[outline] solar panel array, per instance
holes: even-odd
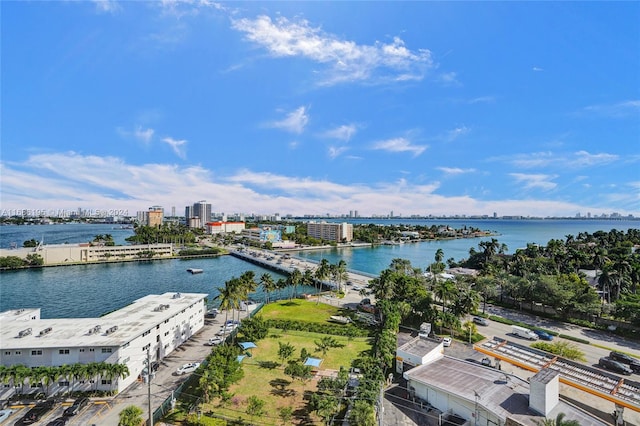
[[[485,353],[514,364],[524,366],[531,370],[536,372],[544,368],[548,368],[558,371],[563,382],[570,385],[607,399],[636,411],[640,412],[640,383],[624,379],[609,373],[602,372],[594,368],[587,366],[531,348],[499,338],[495,337],[493,339],[476,346],[476,350]]]

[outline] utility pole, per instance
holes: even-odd
[[[148,347],[147,352],[147,373],[148,395],[148,412],[149,410],[148,426],[153,426],[153,417],[151,397],[151,387],[152,369],[150,355],[150,350]]]

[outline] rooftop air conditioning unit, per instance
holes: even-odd
[[[39,335],[42,336],[43,336],[51,332],[52,331],[52,327],[48,327],[40,331]]]
[[[30,328],[28,328],[19,332],[18,337],[21,338],[31,334],[32,333],[32,329]]]

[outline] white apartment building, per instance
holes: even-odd
[[[307,222],[307,234],[311,237],[328,241],[345,242],[349,242],[353,240],[353,225],[348,223]]]
[[[213,235],[223,233],[242,233],[245,228],[245,222],[235,222],[218,221],[214,222],[210,222],[206,224],[206,232]]]
[[[134,382],[142,372],[149,351],[151,361],[161,360],[199,331],[204,325],[205,299],[209,294],[193,293],[167,293],[159,295],[148,295],[123,308],[101,317],[91,318],[76,318],[40,319],[40,307],[0,312],[0,365],[7,366],[21,364],[28,367],[45,366],[56,366],[100,362],[126,364],[131,375],[113,381],[102,378],[99,383],[87,382],[78,384],[73,390],[87,390],[92,389],[121,391]],[[7,399],[15,390],[7,384],[0,388],[0,399]],[[68,384],[51,384],[50,391],[57,392],[56,387],[65,391]]]

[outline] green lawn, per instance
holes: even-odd
[[[267,338],[254,343],[259,347],[249,350],[251,356],[243,359],[244,379],[231,387],[230,392],[233,396],[227,403],[222,404],[220,400],[215,400],[202,406],[204,415],[210,412],[230,418],[252,420],[246,412],[248,399],[253,395],[265,402],[265,413],[259,417],[260,424],[281,425],[277,409],[290,406],[294,412],[294,420],[289,424],[322,424],[321,420],[311,413],[306,412],[305,392],[314,392],[317,388],[318,377],[302,382],[284,374],[284,366],[278,356],[279,342],[288,343],[295,347],[295,352],[291,359],[299,359],[302,347],[312,356],[323,359],[319,370],[326,373],[330,370],[338,370],[342,366],[348,369],[353,361],[371,348],[370,339],[365,337],[351,338],[344,336],[331,336],[345,347],[331,349],[324,355],[317,351],[314,341],[318,341],[327,334],[304,331],[289,330],[285,331],[278,329],[270,328]],[[289,301],[281,301],[268,304],[261,309],[258,315],[266,319],[275,319],[319,323],[327,323],[331,315],[345,315],[342,309],[323,303],[316,303],[315,299],[307,300],[296,299]]]
[[[364,352],[370,350],[371,346],[368,338],[350,338],[339,336],[333,336],[339,343],[346,345],[341,348],[332,348],[324,356],[316,351],[314,341],[320,340],[325,334],[297,331],[284,331],[270,328],[268,338],[256,342],[258,347],[250,350],[252,356],[244,358],[243,363],[245,377],[229,391],[235,395],[224,408],[216,401],[204,407],[204,412],[210,411],[233,418],[250,419],[246,413],[247,399],[254,395],[266,402],[265,415],[260,417],[261,424],[281,424],[278,418],[278,408],[291,406],[296,413],[310,416],[305,420],[314,424],[322,423],[316,417],[305,412],[306,403],[303,399],[305,391],[316,391],[317,379],[313,378],[305,383],[293,379],[283,373],[284,367],[278,357],[279,341],[292,344],[296,349],[292,358],[299,358],[301,349],[305,348],[313,356],[324,359],[319,370],[337,370],[342,366],[349,368],[354,359]],[[310,305],[316,307],[315,302]],[[299,420],[292,423],[298,424]]]
[[[268,304],[261,309],[259,313],[264,319],[269,319],[292,320],[321,323],[326,322],[333,315],[341,315],[343,309],[323,303],[318,303],[314,300],[293,299],[289,301],[280,301]]]

